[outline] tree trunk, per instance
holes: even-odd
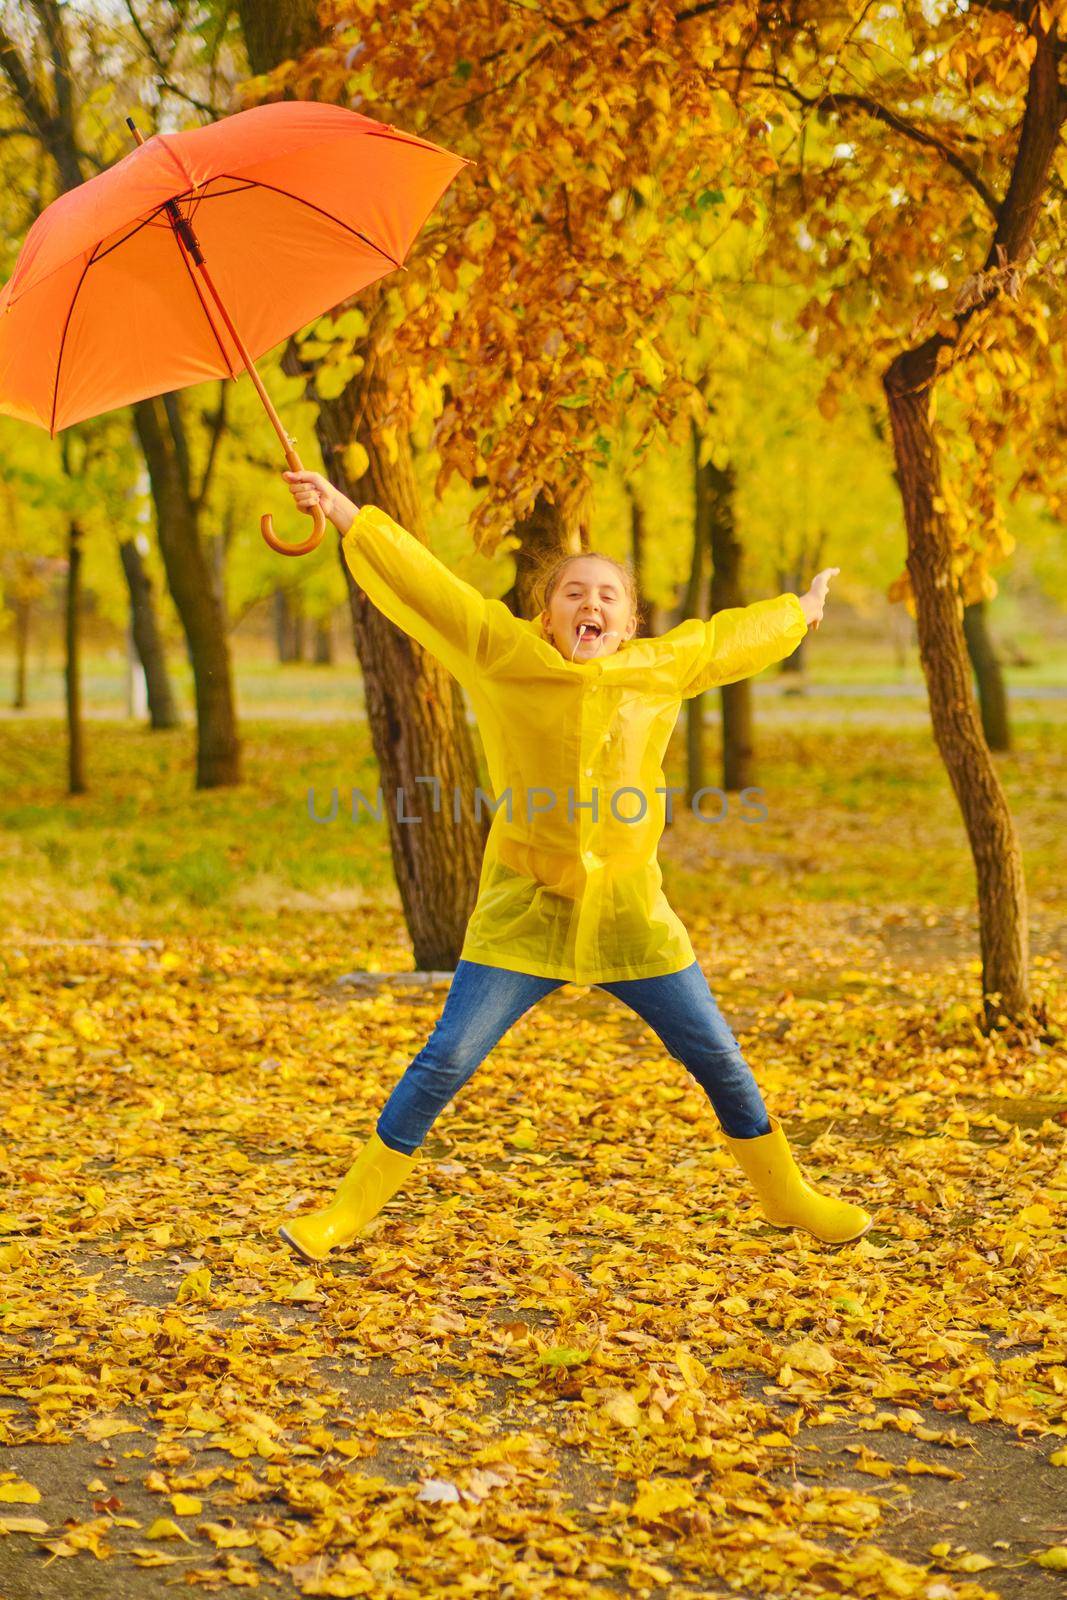
[[[476,894],[490,818],[473,819],[473,800],[480,773],[461,687],[435,659],[382,615],[353,581],[338,543],[338,556],[348,589],[356,652],[362,669],[368,721],[380,772],[396,879],[418,970],[447,970],[455,967]],[[396,462],[391,462],[376,437],[386,390],[372,329],[362,350],[366,365],[337,398],[320,402],[316,428],[327,475],[354,502],[372,501],[415,536],[424,538],[409,439],[398,437]],[[252,0],[237,0],[251,70],[260,74],[322,40],[316,0],[282,0],[267,6]],[[346,478],[343,450],[355,440],[363,445],[370,464],[357,485]],[[429,786],[414,783],[418,776],[438,779],[442,809],[435,815]],[[403,791],[405,815],[423,814],[421,823],[400,823],[394,801],[398,788]],[[302,364],[292,344],[282,364],[287,372],[300,373]],[[373,288],[359,298],[371,318],[377,297]],[[453,821],[453,791],[458,791],[460,821]]]
[[[647,592],[647,533],[644,507],[639,496],[628,480],[625,486],[631,512],[631,557],[641,618],[635,637],[653,637],[657,634],[659,621],[657,608],[649,600]]]
[[[225,573],[226,542],[221,531],[205,535],[204,539],[206,564],[211,577],[213,594],[218,612],[222,618],[224,627],[229,631],[229,620],[227,615]]]
[[[339,543],[337,551],[348,589],[356,652],[362,670],[368,723],[379,768],[395,873],[417,970],[449,970],[455,967],[475,900],[490,818],[474,819],[473,801],[480,774],[462,690],[446,669],[379,611],[353,581]],[[338,398],[320,402],[317,432],[330,479],[356,503],[374,503],[420,540],[425,538],[409,440],[397,438],[397,460],[391,461],[376,437],[386,387],[372,335],[363,349],[365,365]],[[355,440],[363,446],[370,465],[357,483],[348,479],[343,463],[345,448]],[[434,811],[432,786],[415,782],[419,778],[437,778],[441,809]],[[300,370],[292,347],[283,363],[288,371]],[[423,817],[416,823],[400,821],[402,815]],[[453,802],[458,794],[459,821],[454,820]]]
[[[584,546],[578,527],[568,525],[558,504],[542,488],[530,512],[512,526],[511,535],[521,541],[514,553],[515,574],[512,586],[502,598],[516,616],[532,620],[536,607],[535,589],[537,575],[546,562],[565,553],[580,554]]]
[[[1005,683],[1001,665],[992,644],[987,625],[987,602],[983,599],[964,607],[963,616],[964,637],[977,685],[982,726],[987,745],[991,751],[1009,751],[1011,747],[1010,724]]]
[[[306,654],[307,631],[306,620],[299,594],[281,587],[275,591],[274,600],[275,641],[278,662],[282,664],[300,663],[304,661]]]
[[[953,334],[939,332],[897,356],[883,375],[908,538],[907,568],[916,607],[920,657],[928,687],[933,732],[964,819],[976,871],[981,944],[983,1009],[987,1029],[1009,1021],[1030,1035],[1040,1017],[1031,1000],[1026,890],[1020,846],[1008,804],[982,731],[972,693],[962,620],[963,605],[953,576],[951,539],[940,506],[941,470],[931,405],[940,352],[955,345],[972,315],[1001,291],[1001,280],[994,275],[967,308],[956,316]],[[1027,258],[1067,107],[1058,78],[1056,25],[1046,32],[1037,9],[1026,20],[1036,47],[1029,74],[1027,98],[1009,185],[1001,205],[983,270],[992,275]]]
[[[210,787],[239,781],[239,753],[227,638],[223,619],[211,591],[210,575],[198,534],[198,511],[206,484],[195,500],[191,490],[187,445],[174,420],[170,432],[160,423],[155,400],[140,402],[133,410],[136,429],[142,444],[151,436],[153,457],[148,463],[167,578],[184,628],[195,678],[198,725],[197,787]],[[0,65],[35,137],[54,164],[61,190],[75,189],[87,176],[79,136],[78,78],[70,70],[72,55],[62,6],[52,0],[35,8],[47,14],[45,54],[50,58],[57,88],[52,98],[45,94],[10,38],[0,30]],[[179,418],[176,400],[168,396],[164,402],[169,419]],[[287,9],[280,4],[261,8],[271,14]]]
[[[17,710],[25,709],[27,705],[27,666],[31,605],[29,599],[24,597],[17,597],[14,601],[15,631],[15,676],[12,709]]]
[[[710,613],[745,605],[741,577],[743,549],[736,532],[735,508],[736,474],[732,466],[721,470],[710,461],[697,469],[703,480],[702,494],[706,502],[711,556]],[[751,679],[720,687],[722,722],[722,786],[725,792],[738,792],[754,783],[753,698]]]
[[[68,522],[68,561],[65,619],[66,667],[65,671],[68,736],[68,792],[72,795],[85,793],[87,788],[85,769],[81,690],[80,634],[79,629],[81,594],[82,528],[75,517]]]
[[[478,765],[462,692],[447,670],[407,635],[392,625],[355,585],[341,556],[348,584],[357,652],[363,671],[367,714],[385,793],[392,803],[399,787],[408,798],[407,812],[426,816],[418,825],[399,822],[395,803],[387,807],[394,869],[418,970],[454,969],[473,907],[488,828],[488,818],[473,821],[473,798],[478,779]],[[364,394],[355,429],[337,401],[324,404],[318,424],[325,459],[340,463],[340,451],[327,452],[356,438],[368,453],[369,465],[357,488],[333,470],[340,487],[358,502],[369,499],[417,537],[424,537],[409,447],[401,446],[393,463],[372,437],[380,383],[374,376],[358,385]],[[427,786],[414,783],[417,777],[435,777],[440,785],[441,811],[434,815]],[[454,821],[451,801],[458,790],[461,820]]]
[[[227,632],[197,526],[197,510],[190,496],[177,441],[180,436],[180,417],[168,424],[160,398],[138,402],[132,409],[137,432],[148,466],[157,516],[159,543],[169,586],[182,624],[194,679],[198,737],[196,788],[214,788],[240,782],[240,751]]]
[[[172,690],[167,667],[165,650],[154,601],[149,574],[135,539],[125,539],[120,542],[120,555],[130,595],[131,629],[135,648],[145,674],[150,726],[154,730],[174,728],[180,725],[180,718]]]
[[[279,664],[290,664],[294,659],[294,647],[292,611],[288,593],[285,588],[279,587],[274,594],[274,626],[276,657]]]
[[[332,619],[328,615],[317,620],[315,628],[313,661],[315,665],[333,665],[333,652]]]
[[[303,663],[305,655],[306,627],[306,619],[298,597],[292,607],[292,660],[297,663]]]
[[[792,653],[783,659],[778,668],[779,672],[794,677],[797,681],[788,685],[784,693],[803,693],[807,653],[805,648],[808,638],[807,634],[798,644]],[[777,574],[777,580],[780,592],[793,592],[800,594],[806,591],[808,585],[796,569],[790,570],[780,567]]]
[[[691,440],[695,495],[693,536],[690,567],[682,605],[683,620],[694,618],[707,619],[709,612],[707,575],[710,553],[710,506],[706,491],[707,483],[698,461],[703,438],[694,422],[691,426]],[[705,786],[705,752],[704,723],[709,697],[706,691],[688,699],[685,703],[686,725],[686,805],[691,806],[695,794]]]
[[[249,64],[254,74],[264,74],[284,61],[297,59],[323,39],[322,27],[318,19],[316,0],[238,0],[237,9]],[[288,90],[284,98],[294,98]]]
[[[950,539],[935,505],[940,495],[940,460],[930,410],[932,379],[921,348],[896,357],[885,376],[896,459],[902,488],[908,537],[907,567],[916,604],[920,658],[928,688],[933,732],[964,819],[977,874],[983,972],[983,1003],[986,1025],[993,1025],[1000,1013],[1022,1025],[1030,1014],[1027,903],[1021,853],[1013,819],[976,714],[962,624],[962,606],[953,576]]]

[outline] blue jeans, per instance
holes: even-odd
[[[383,1143],[406,1154],[414,1154],[437,1117],[506,1032],[531,1006],[565,982],[459,959],[442,1012],[427,1041],[400,1078],[379,1115],[376,1130]],[[752,1072],[717,1005],[697,961],[679,972],[659,977],[604,983],[595,985],[622,1000],[653,1029],[671,1056],[682,1063],[706,1092],[724,1132],[736,1138],[754,1137],[771,1132],[767,1111]]]

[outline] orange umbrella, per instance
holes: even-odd
[[[282,444],[290,471],[303,470],[293,440],[287,435],[254,366],[254,359],[300,328],[402,264],[416,236],[449,183],[467,162],[438,146],[333,104],[285,101],[257,107],[206,126],[140,140],[137,148],[103,173],[59,197],[35,220],[0,298],[0,411],[56,431],[95,414],[208,379],[249,373]],[[304,545],[286,546],[275,538],[269,513],[261,518],[263,537],[280,554],[302,554],[319,544],[327,523],[316,505],[313,532]]]

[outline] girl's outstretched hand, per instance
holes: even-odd
[[[344,535],[359,508],[337,489],[321,474],[311,471],[294,472],[286,470],[282,475],[288,483],[297,506],[302,511],[309,512],[317,503],[329,521]]]
[[[800,602],[811,629],[817,630],[821,621],[830,580],[840,572],[839,566],[821,570],[813,579],[809,590],[805,595],[800,597]]]

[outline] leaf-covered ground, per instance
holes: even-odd
[[[807,1175],[874,1211],[874,1229],[840,1249],[763,1224],[700,1090],[622,1005],[595,990],[560,989],[513,1028],[433,1129],[414,1175],[356,1246],[320,1269],[299,1265],[276,1237],[277,1222],[328,1195],[442,1006],[446,987],[367,977],[412,966],[379,833],[314,827],[298,804],[309,781],[358,783],[367,758],[357,733],[339,759],[336,730],[254,728],[245,786],[230,795],[188,794],[188,734],[157,738],[114,728],[93,752],[93,793],[63,801],[60,730],[44,722],[0,729],[5,927],[0,945],[0,1158],[3,1162],[0,1429],[0,1595],[9,1600],[263,1590],[284,1595],[538,1595],[1042,1597],[1061,1592],[1067,1561],[1067,1289],[1063,933],[1054,815],[1063,775],[1045,724],[1026,723],[1004,772],[1028,853],[1036,987],[1052,1018],[1049,1043],[1028,1049],[977,1031],[977,937],[954,803],[920,734],[770,730],[760,740],[769,822],[711,829],[685,817],[664,842],[666,881],[722,1005]]]

